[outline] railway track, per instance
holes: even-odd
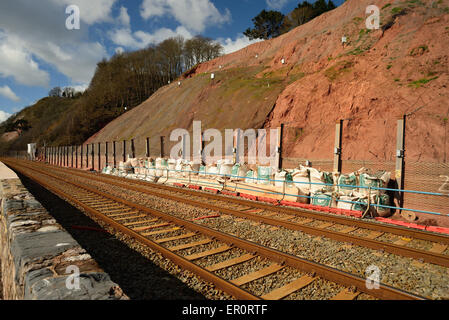
[[[214,284],[218,288],[238,299],[262,299],[275,300],[284,298],[313,284],[323,280],[332,282],[338,293],[331,296],[323,291],[323,296],[337,300],[353,299],[362,293],[381,299],[422,299],[422,297],[382,284],[377,290],[371,290],[366,287],[366,279],[348,273],[251,242],[162,212],[73,181],[70,176],[66,177],[50,172],[54,167],[38,165],[27,162],[12,162],[7,160],[3,162],[32,179],[57,195],[67,200],[118,231],[129,236],[161,254],[183,268]],[[272,281],[267,281],[270,285],[264,286],[264,280],[270,277],[286,284],[273,288]],[[249,263],[251,267],[240,268],[239,272],[234,274],[235,269]],[[258,290],[248,285],[260,281]],[[224,277],[223,270],[233,270]]]
[[[115,186],[191,205],[195,207],[209,209],[236,217],[247,219],[257,222],[302,232],[317,236],[323,236],[335,240],[395,254],[442,266],[449,267],[449,254],[443,254],[447,251],[449,244],[449,237],[428,232],[370,222],[351,218],[328,215],[321,213],[278,206],[230,197],[146,182],[138,180],[132,180],[106,175],[96,175],[76,170],[50,167],[61,174],[69,174],[111,184]],[[420,249],[410,246],[419,241]],[[228,203],[233,203],[233,209]]]

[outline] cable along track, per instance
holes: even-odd
[[[181,267],[194,273],[204,280],[212,283],[219,289],[239,299],[245,300],[262,299],[274,300],[281,299],[322,279],[336,283],[339,288],[338,292],[329,298],[340,300],[355,299],[361,292],[377,298],[389,300],[406,300],[425,299],[419,296],[382,284],[375,290],[367,289],[366,279],[267,247],[155,210],[74,182],[67,178],[63,178],[38,168],[29,166],[23,162],[19,164],[5,161],[8,165],[32,179],[57,195],[80,207],[116,230],[129,236],[161,254]],[[247,284],[274,275],[288,278],[284,285],[271,290],[261,290],[257,293],[249,292]],[[250,261],[256,261],[256,265],[262,263],[247,273],[229,280],[219,276],[215,272]],[[216,262],[208,258],[236,250],[227,260]],[[182,239],[188,242],[171,246],[169,244]]]
[[[442,266],[449,267],[449,254],[442,254],[449,247],[449,237],[423,231],[391,226],[343,217],[327,215],[310,211],[288,208],[239,199],[174,187],[146,182],[137,180],[133,180],[106,175],[98,175],[82,172],[78,170],[56,168],[58,172],[69,174],[117,186],[123,188],[191,205],[196,207],[208,209],[237,217],[288,229],[302,232],[316,236],[323,236],[337,241],[349,243],[402,256],[407,257]],[[428,250],[414,248],[409,246],[414,239],[431,242]],[[224,200],[245,207],[239,210],[215,204]],[[400,237],[392,243],[378,239],[389,233]],[[337,230],[331,229],[338,224],[346,227]],[[368,230],[363,236],[355,233],[364,229]],[[154,190],[167,190],[170,194]],[[181,195],[189,195],[190,199]],[[282,215],[278,219],[273,216]],[[209,202],[198,200],[202,198]],[[301,218],[300,222],[295,218]]]

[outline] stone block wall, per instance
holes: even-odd
[[[26,189],[18,178],[3,179],[0,171],[0,250],[1,272],[3,287],[3,300],[85,300],[108,300],[127,299],[122,291],[98,265],[92,258],[49,214],[46,210]],[[74,270],[79,270],[79,277],[75,278]]]

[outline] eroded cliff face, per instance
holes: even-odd
[[[449,0],[435,1],[350,0],[338,8],[275,39],[257,43],[239,51],[200,65],[184,79],[161,89],[140,106],[112,122],[87,142],[92,143],[143,136],[169,135],[170,130],[177,128],[191,129],[193,120],[202,120],[205,128],[268,128],[286,124],[285,148],[288,156],[315,159],[330,159],[332,155],[336,122],[344,118],[344,159],[389,160],[394,156],[396,143],[396,120],[409,113],[407,124],[407,156],[414,161],[444,162],[449,154],[448,128],[449,108],[448,72],[449,32]],[[381,30],[366,30],[366,6],[376,4],[381,10]],[[342,36],[346,36],[348,41],[344,47],[341,41]],[[210,73],[215,73],[215,79],[211,80]]]

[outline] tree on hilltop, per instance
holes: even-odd
[[[271,11],[262,10],[256,17],[252,19],[255,28],[248,28],[244,33],[250,40],[257,39],[262,39],[266,40],[281,35],[281,29],[284,19],[284,15],[280,12],[271,10]]]

